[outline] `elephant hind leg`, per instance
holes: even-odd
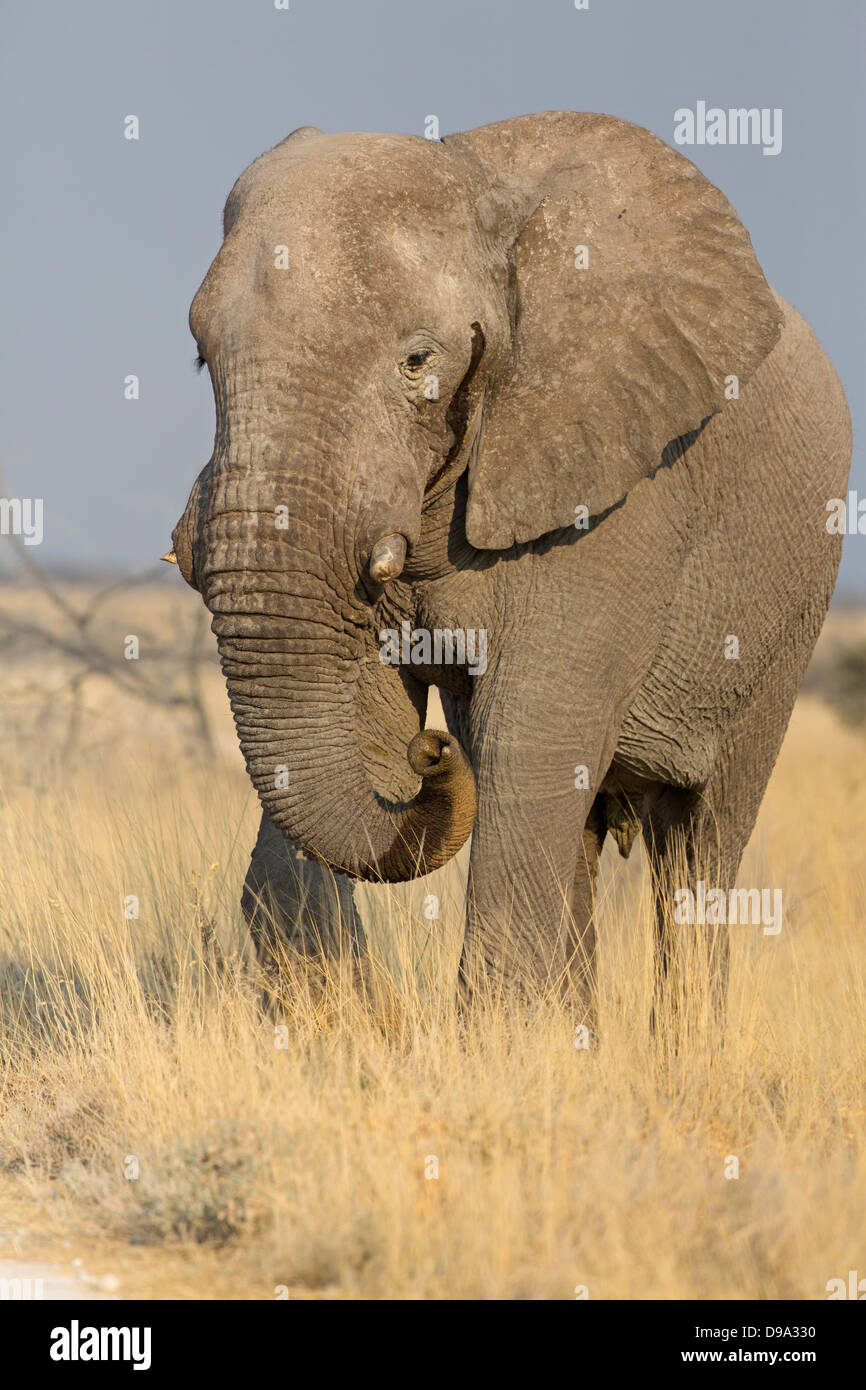
[[[698,879],[717,885],[721,872],[722,854],[707,856],[704,841],[708,818],[699,796],[670,786],[661,792],[644,823],[644,837],[649,857],[654,897],[654,971],[651,1031],[658,1043],[669,1043],[675,1052],[679,1046],[689,1005],[694,1008],[701,984],[706,984],[716,1012],[723,1003],[727,982],[727,930],[724,926],[704,927],[679,924],[675,909],[681,892],[687,890],[696,895]],[[703,946],[706,974],[704,982],[692,977],[696,966],[695,946]],[[732,883],[737,864],[726,870]]]
[[[687,981],[683,973],[684,945],[695,944],[700,949],[692,954],[703,960],[712,1020],[723,1030],[729,965],[729,937],[726,923],[689,926],[673,920],[676,890],[690,889],[697,899],[698,882],[703,881],[705,893],[714,887],[722,890],[726,907],[785,733],[809,651],[797,653],[797,661],[786,663],[782,655],[767,670],[762,685],[728,731],[709,781],[700,793],[668,787],[661,792],[644,822],[644,836],[652,869],[656,903],[656,939],[653,1026],[658,1033],[663,1012],[669,1017],[686,998]]]

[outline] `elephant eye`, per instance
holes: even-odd
[[[424,349],[415,351],[409,354],[405,360],[404,366],[411,371],[420,369],[429,359],[432,355],[431,350]]]

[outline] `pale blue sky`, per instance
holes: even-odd
[[[857,0],[596,0],[582,13],[568,0],[292,0],[289,12],[274,10],[272,0],[44,0],[7,9],[0,81],[4,157],[2,443],[0,470],[8,495],[45,497],[45,541],[36,553],[42,562],[137,569],[160,555],[212,442],[213,414],[208,376],[196,377],[186,319],[190,300],[219,245],[221,204],[242,167],[297,126],[423,133],[425,115],[436,113],[443,134],[535,110],[560,108],[609,112],[640,123],[672,144],[675,111],[704,99],[709,106],[783,108],[783,149],[775,158],[752,146],[702,146],[684,150],[731,200],[745,222],[770,282],[808,317],[843,378],[857,429],[864,415],[863,132],[866,127],[863,68],[866,7]],[[847,538],[840,590],[866,594],[866,535]],[[141,400],[125,402],[122,381],[129,372],[141,377]],[[123,117],[134,112],[141,120],[141,141],[123,139]],[[852,485],[866,498],[866,464],[857,451]]]

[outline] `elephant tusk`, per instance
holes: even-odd
[[[383,584],[398,577],[405,563],[407,547],[406,539],[402,534],[396,533],[380,538],[373,547],[368,566],[368,573],[374,582]]]
[[[162,560],[176,565],[178,563],[176,554],[174,550],[171,550],[159,558]]]

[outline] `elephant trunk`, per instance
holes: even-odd
[[[409,802],[389,803],[373,789],[360,756],[353,707],[339,694],[339,686],[352,683],[352,670],[321,667],[310,688],[305,681],[286,681],[278,694],[265,693],[259,681],[236,673],[244,663],[226,653],[227,642],[221,641],[221,653],[241,747],[252,780],[271,819],[299,850],[352,877],[398,882],[428,873],[450,860],[471,833],[475,809],[474,778],[464,753],[456,741],[433,731],[419,732],[406,749],[410,766],[422,779],[419,793]]]
[[[333,534],[331,515],[295,527],[289,541],[274,522],[285,496],[285,468],[268,485],[261,474],[216,466],[211,484],[207,512],[195,550],[195,577],[210,610],[241,748],[250,777],[270,818],[298,850],[352,877],[398,882],[428,873],[450,860],[470,835],[476,810],[473,770],[457,740],[444,733],[422,731],[414,711],[415,738],[387,752],[401,762],[405,756],[422,785],[408,801],[389,801],[374,788],[363,755],[357,695],[364,656],[370,645],[370,607],[359,595],[358,577],[340,571],[336,546],[323,558],[322,533]],[[398,671],[377,661],[374,676],[386,708],[407,700]],[[295,497],[286,506],[290,516],[301,508]],[[406,784],[406,770],[387,780]],[[370,661],[365,671],[369,699]]]

